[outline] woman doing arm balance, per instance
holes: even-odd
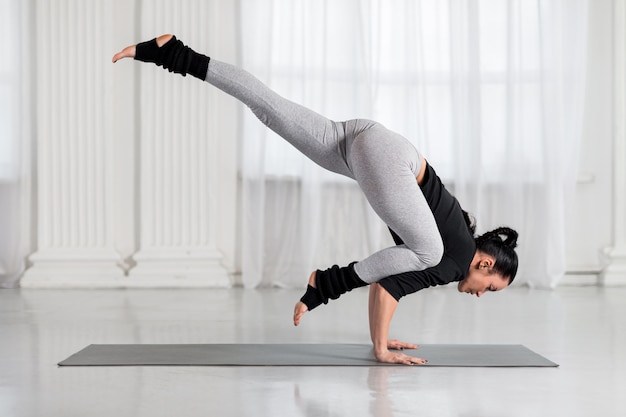
[[[474,227],[456,199],[446,190],[433,168],[407,139],[372,120],[358,119],[339,122],[330,120],[280,96],[244,70],[197,53],[171,35],[164,35],[155,39],[125,48],[113,57],[113,63],[125,57],[160,65],[172,72],[191,75],[209,83],[244,103],[267,126],[323,168],[355,180],[374,210],[390,229],[396,245],[379,251],[362,260],[345,267],[334,266],[328,269],[315,271],[310,275],[306,293],[294,307],[294,324],[298,326],[304,313],[354,288],[370,285],[369,304],[370,332],[377,361],[422,365],[425,360],[394,352],[389,349],[418,348],[414,345],[388,339],[389,324],[400,298],[427,287],[457,282],[459,291],[480,296],[485,292],[501,290],[511,283],[517,271],[517,256],[514,251],[518,234],[510,228],[500,228],[474,239]]]

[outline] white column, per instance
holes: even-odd
[[[37,143],[37,252],[30,257],[33,266],[28,269],[22,281],[22,287],[67,287],[119,286],[124,272],[119,266],[121,260],[114,246],[114,216],[115,196],[112,184],[114,168],[112,129],[112,96],[110,56],[113,49],[110,36],[102,35],[113,32],[114,22],[111,6],[106,2],[86,2],[81,0],[37,1]]]
[[[614,103],[614,115],[613,119],[614,127],[613,172],[613,220],[614,228],[613,247],[607,250],[608,265],[601,274],[601,284],[606,285],[626,285],[626,152],[626,28],[624,22],[626,22],[626,0],[614,0],[614,23],[613,27],[614,37]]]
[[[233,137],[219,137],[220,113],[219,92],[198,79],[170,73],[151,64],[141,64],[141,151],[139,226],[139,251],[133,256],[136,266],[129,271],[129,286],[169,287],[176,286],[224,287],[231,285],[228,274],[222,263],[222,255],[216,243],[219,236],[218,200],[221,182],[219,141],[233,140],[237,129],[232,129]],[[210,53],[211,47],[218,39],[214,23],[220,17],[216,3],[197,0],[178,1],[154,1],[142,9],[142,39],[150,39],[162,33],[177,33],[184,42],[200,52]]]

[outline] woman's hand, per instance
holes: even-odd
[[[413,357],[402,353],[392,352],[388,350],[384,350],[380,352],[375,352],[375,356],[378,361],[384,363],[390,363],[410,365],[422,365],[427,363],[427,361],[421,358]]]
[[[427,363],[427,361],[421,358],[414,357],[398,352],[392,352],[389,350],[419,349],[418,345],[400,341],[395,339],[387,341],[387,349],[375,354],[377,361],[385,363],[393,363],[411,365],[422,365]]]
[[[387,343],[387,349],[395,350],[414,349],[419,349],[418,345],[400,341],[395,339],[393,340],[388,340]]]
[[[390,323],[398,303],[380,284],[375,283],[370,285],[369,302],[369,318],[371,339],[374,347],[374,353],[377,360],[384,363],[394,363],[411,365],[428,363],[425,359],[412,357],[398,352],[391,352],[390,349],[398,350],[409,349],[417,349],[419,346],[397,340],[388,340],[388,334]]]

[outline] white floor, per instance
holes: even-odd
[[[447,288],[426,290],[402,300],[392,326],[392,337],[419,343],[523,344],[562,366],[558,368],[314,367],[56,367],[56,363],[91,343],[368,343],[366,293],[362,288],[335,302],[307,314],[298,329],[291,325],[291,311],[300,291],[269,290],[0,290],[0,417],[171,416],[386,416],[626,416],[626,288],[566,287],[553,291],[510,289],[478,299]]]

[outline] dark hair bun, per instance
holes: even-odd
[[[514,250],[517,244],[518,233],[513,229],[506,227],[501,227],[484,234],[475,239],[477,251],[483,252],[495,258],[494,271],[509,279],[509,284],[512,282],[516,275],[518,267],[518,257]]]
[[[517,246],[518,233],[514,230],[510,228],[505,227],[497,229],[500,232],[497,234],[505,236],[504,245],[509,247],[514,250]]]
[[[487,232],[478,238],[477,240],[481,242],[485,242],[495,240],[501,241],[503,245],[512,249],[516,248],[517,246],[518,233],[514,230],[510,228],[506,227],[501,227],[488,232]],[[501,238],[504,237],[504,239]]]

